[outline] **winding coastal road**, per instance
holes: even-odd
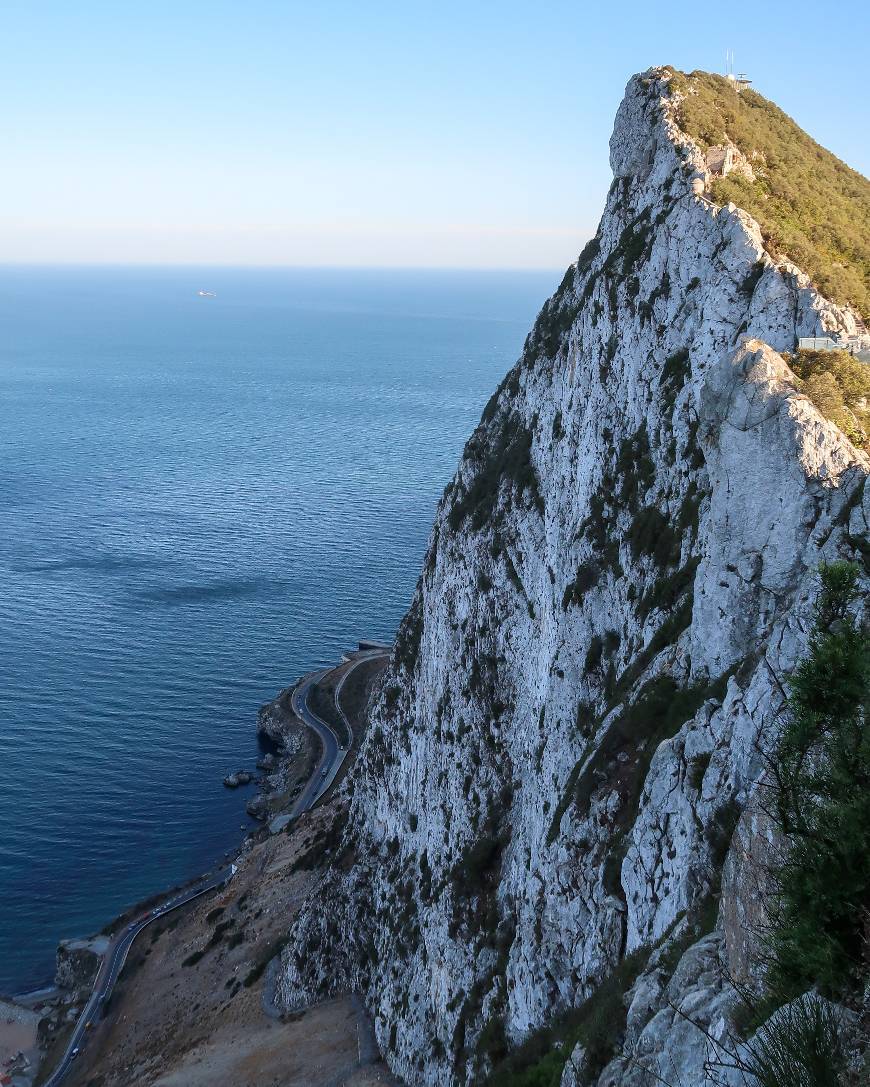
[[[110,942],[95,980],[92,994],[79,1017],[61,1060],[50,1077],[44,1081],[43,1087],[58,1087],[71,1069],[86,1039],[90,1026],[99,1020],[104,1007],[121,973],[133,943],[144,929],[170,912],[227,883],[236,871],[231,863],[162,902],[130,923]],[[350,749],[345,739],[338,736],[331,725],[318,716],[307,704],[313,686],[338,669],[332,668],[307,674],[290,696],[293,712],[320,738],[322,753],[313,773],[302,792],[288,813],[292,819],[313,807],[331,785],[344,763]],[[362,650],[356,655],[336,686],[334,701],[352,744],[353,728],[340,704],[340,696],[344,683],[356,668],[370,660],[390,655],[385,649]]]
[[[312,808],[331,785],[341,769],[350,749],[336,733],[333,727],[309,707],[308,700],[312,687],[339,668],[332,668],[311,673],[305,676],[291,695],[291,707],[298,718],[316,733],[322,745],[322,754],[309,781],[288,813],[295,819],[300,814]],[[353,728],[340,704],[340,694],[344,683],[356,668],[371,660],[389,656],[389,652],[381,649],[361,651],[346,670],[336,687],[334,700],[336,708],[345,726],[347,737],[353,737]]]
[[[331,726],[314,712],[308,705],[308,698],[313,687],[328,675],[330,670],[324,670],[308,674],[291,694],[291,706],[295,715],[318,736],[322,749],[321,756],[308,782],[288,813],[294,818],[311,808],[325,789],[325,783],[332,780],[346,753],[339,738]]]
[[[130,949],[140,933],[152,923],[202,895],[227,883],[235,871],[235,865],[228,865],[168,899],[127,925],[111,942],[106,952],[94,983],[94,989],[77,1022],[61,1060],[50,1077],[44,1081],[43,1087],[57,1087],[66,1076],[78,1055],[90,1026],[99,1019],[105,1002],[111,994],[128,956]]]

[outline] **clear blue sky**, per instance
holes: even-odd
[[[868,173],[866,65],[859,57],[868,34],[867,4],[845,0],[829,6],[782,0],[682,2],[437,2],[213,0],[113,0],[4,0],[0,5],[0,132],[4,150],[0,189],[0,261],[519,267],[562,267],[572,260],[595,227],[610,179],[606,144],[627,77],[656,63],[721,71],[725,48],[735,49],[737,66],[818,140],[856,168]]]

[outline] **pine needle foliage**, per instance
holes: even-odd
[[[712,1059],[708,1061],[709,1080],[718,1087],[733,1087],[736,1081],[744,1087],[844,1087],[847,1060],[843,1029],[838,1008],[814,994],[807,994],[776,1011],[745,1045],[726,1045],[711,1039]]]
[[[776,872],[777,895],[772,909],[770,986],[787,999],[814,986],[835,995],[855,987],[868,967],[866,937],[870,916],[870,734],[866,713],[870,699],[870,634],[852,615],[859,590],[857,568],[848,562],[836,562],[820,567],[820,584],[809,654],[790,678],[790,710],[772,766],[775,783],[774,814],[788,842],[784,862]]]

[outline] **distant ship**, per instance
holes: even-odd
[[[208,290],[200,290],[197,292],[199,297],[208,298],[212,298],[216,297],[216,292]]]

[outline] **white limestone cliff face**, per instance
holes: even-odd
[[[640,973],[630,992],[624,1047],[607,1068],[565,1073],[567,1082],[631,1083],[644,1063],[679,1070],[684,1086],[702,1082],[703,1038],[672,1010],[684,1005],[713,1032],[725,1030],[730,1004],[720,969],[729,957],[739,962],[742,921],[753,914],[751,879],[721,879],[738,816],[749,806],[783,703],[782,681],[805,650],[815,571],[823,559],[861,558],[870,512],[867,459],[798,392],[783,355],[800,336],[853,327],[855,317],[821,297],[797,268],[770,259],[755,221],[733,206],[716,208],[692,184],[707,169],[703,154],[676,128],[664,70],[631,79],[610,140],[614,179],[597,235],[541,312],[520,359],[487,408],[438,510],[418,589],[372,715],[371,727],[349,784],[350,814],[338,856],[292,929],[279,976],[279,1000],[292,1009],[339,989],[363,992],[388,1061],[403,1080],[416,1086],[483,1082],[489,1056],[581,1001],[629,954],[639,952]]]

